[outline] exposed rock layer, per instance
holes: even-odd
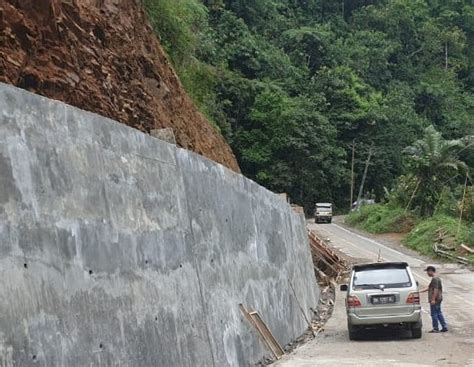
[[[173,129],[178,145],[201,154],[234,170],[240,171],[232,151],[219,132],[215,130],[197,109],[186,94],[152,30],[138,0],[0,0],[0,80],[28,90],[111,118],[146,132],[153,129],[169,127]]]

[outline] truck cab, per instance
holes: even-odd
[[[316,203],[315,208],[315,221],[316,223],[320,223],[324,222],[327,223],[331,223],[332,219],[332,204],[330,203]]]

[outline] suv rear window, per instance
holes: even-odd
[[[386,288],[398,288],[411,287],[412,285],[411,281],[406,268],[395,267],[391,268],[374,268],[362,269],[355,272],[353,280],[353,288],[361,288],[365,289],[378,288],[382,285]]]

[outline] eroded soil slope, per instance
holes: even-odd
[[[0,0],[0,80],[45,96],[109,117],[146,132],[156,128],[172,127],[178,144],[238,171],[238,166],[232,151],[223,138],[198,111],[186,94],[152,30],[138,0]]]

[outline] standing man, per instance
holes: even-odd
[[[441,308],[441,304],[443,299],[442,290],[442,284],[441,279],[437,276],[436,272],[436,268],[433,266],[429,266],[424,270],[427,272],[428,276],[432,278],[428,287],[420,292],[428,292],[428,300],[430,304],[430,308],[433,328],[430,332],[431,333],[447,332],[448,331],[446,322],[443,315]],[[439,331],[438,320],[441,325],[442,329]]]

